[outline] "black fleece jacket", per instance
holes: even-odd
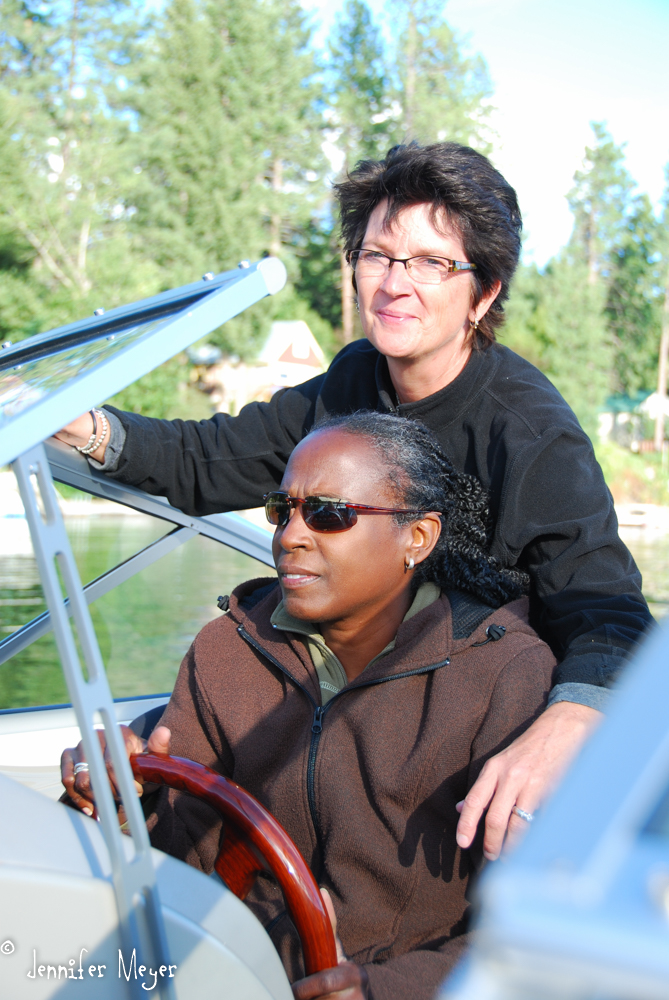
[[[248,403],[236,418],[220,413],[206,421],[160,421],[114,410],[126,432],[125,444],[112,477],[169,499],[175,507],[196,515],[260,506],[263,494],[279,485],[291,451],[321,417],[364,409],[388,411],[420,420],[432,430],[457,469],[476,475],[489,490],[496,527],[491,550],[503,565],[524,568],[532,578],[530,622],[562,662],[556,669],[550,704],[563,699],[601,708],[626,656],[652,621],[640,589],[642,580],[629,552],[619,538],[613,503],[589,440],[568,405],[540,371],[499,343],[473,353],[461,374],[444,389],[417,402],[398,405],[385,358],[365,339],[344,347],[326,373],[293,388],[278,391],[268,403]]]

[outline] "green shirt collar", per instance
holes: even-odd
[[[341,662],[325,643],[319,630],[317,624],[296,619],[287,613],[281,600],[271,616],[271,625],[281,630],[296,633],[302,636],[312,659],[320,683],[322,704],[324,705],[337,693],[349,683]],[[436,601],[440,595],[440,588],[432,582],[426,582],[419,587],[412,603],[402,621],[407,621]],[[371,660],[366,669],[393,650],[395,646],[394,637],[382,651]]]

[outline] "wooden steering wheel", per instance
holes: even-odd
[[[337,952],[331,923],[315,879],[300,852],[288,834],[270,813],[249,793],[232,781],[203,765],[180,757],[146,752],[129,756],[134,776],[144,781],[161,784],[187,792],[209,803],[225,819],[225,837],[215,863],[215,870],[234,894],[243,900],[261,871],[269,871],[275,876],[283,892],[287,909],[298,933],[302,946],[306,975],[337,966]]]

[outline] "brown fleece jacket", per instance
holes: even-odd
[[[332,895],[345,954],[367,968],[372,1000],[429,1000],[462,953],[466,940],[467,885],[480,860],[480,848],[462,852],[455,844],[456,803],[465,797],[486,759],[515,739],[543,709],[556,660],[527,623],[527,600],[522,599],[496,610],[466,639],[453,640],[449,598],[443,596],[399,627],[395,649],[370,667],[322,708],[317,675],[301,638],[271,627],[270,617],[281,596],[278,585],[248,612],[240,604],[268,580],[244,583],[231,595],[229,612],[201,630],[184,659],[162,723],[172,729],[171,753],[204,763],[236,781],[259,799],[289,832],[319,881]],[[149,822],[152,844],[208,872],[213,869],[222,826],[209,807],[183,794],[162,789]],[[274,880],[261,876],[246,901],[271,934],[292,981],[304,975],[295,933]],[[492,622],[507,627],[502,639],[477,647]]]

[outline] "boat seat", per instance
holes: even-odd
[[[160,969],[149,970],[150,962],[137,952],[135,964],[120,938],[109,856],[99,823],[0,774],[0,841],[3,846],[0,874],[0,976],[2,995],[15,1000],[71,999],[89,995],[97,1000],[112,1000],[139,995],[153,992]],[[245,905],[224,886],[163,852],[152,850],[170,953],[172,979],[178,1000],[217,1000],[292,1000],[292,992],[276,950],[259,922]],[[128,856],[132,855],[132,841],[127,837]],[[82,988],[81,979],[96,984]],[[164,965],[163,978],[171,971]]]

